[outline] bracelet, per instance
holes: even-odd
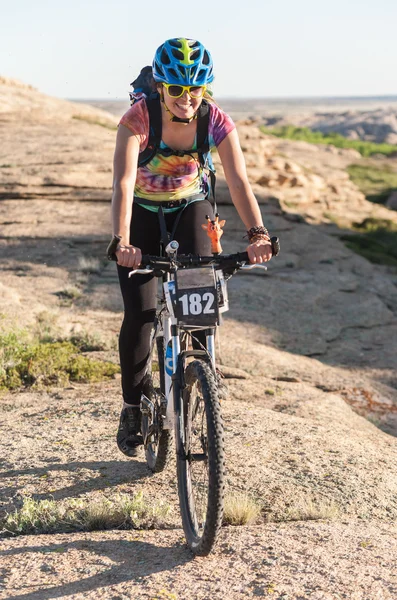
[[[264,236],[270,241],[270,238],[269,233],[266,227],[262,226],[254,226],[254,227],[247,231],[247,236],[250,242],[254,239],[253,238],[259,235]],[[266,239],[262,237],[258,239]],[[258,240],[253,240],[256,241]]]
[[[249,239],[249,243],[252,244],[259,241],[264,240],[268,242],[270,242],[270,237],[264,234],[256,234]]]

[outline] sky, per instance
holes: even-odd
[[[113,0],[12,0],[0,0],[0,75],[21,80],[50,95],[73,99],[128,99],[129,84],[146,64],[151,64],[156,48],[168,38],[182,36],[200,40],[212,54],[214,65],[214,97],[260,97],[364,96],[397,95],[397,47],[395,31],[397,20],[397,0],[272,0],[211,0],[205,2]]]

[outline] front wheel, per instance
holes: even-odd
[[[205,362],[196,359],[188,365],[185,371],[185,388],[182,393],[183,432],[179,431],[180,449],[177,461],[178,489],[183,527],[188,545],[195,554],[203,556],[209,554],[216,541],[217,535],[222,523],[224,494],[224,450],[223,427],[215,377],[211,367]]]

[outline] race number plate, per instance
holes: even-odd
[[[191,269],[181,269],[177,271],[175,295],[174,314],[180,324],[187,325],[208,327],[215,326],[219,321],[219,316],[218,299],[214,268],[210,266]]]
[[[227,286],[224,277],[222,270],[215,270],[216,281],[218,301],[219,313],[225,312],[229,310],[229,306]]]

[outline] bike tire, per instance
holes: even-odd
[[[156,338],[156,342],[152,353],[149,372],[149,376],[144,387],[144,393],[155,406],[156,414],[156,419],[161,419],[160,403],[164,393],[165,384],[164,381],[164,338],[160,336]],[[160,422],[158,425],[160,432],[157,438],[153,435],[153,441],[146,446],[145,451],[145,456],[149,469],[154,473],[159,473],[165,469],[172,454],[172,431],[162,429]]]
[[[200,360],[194,360],[184,369],[185,387],[182,393],[182,406],[184,421],[184,446],[181,439],[181,432],[178,431],[181,451],[177,457],[178,490],[183,527],[188,545],[194,554],[201,556],[208,555],[215,544],[219,530],[222,525],[225,481],[223,426],[215,376],[209,364]]]

